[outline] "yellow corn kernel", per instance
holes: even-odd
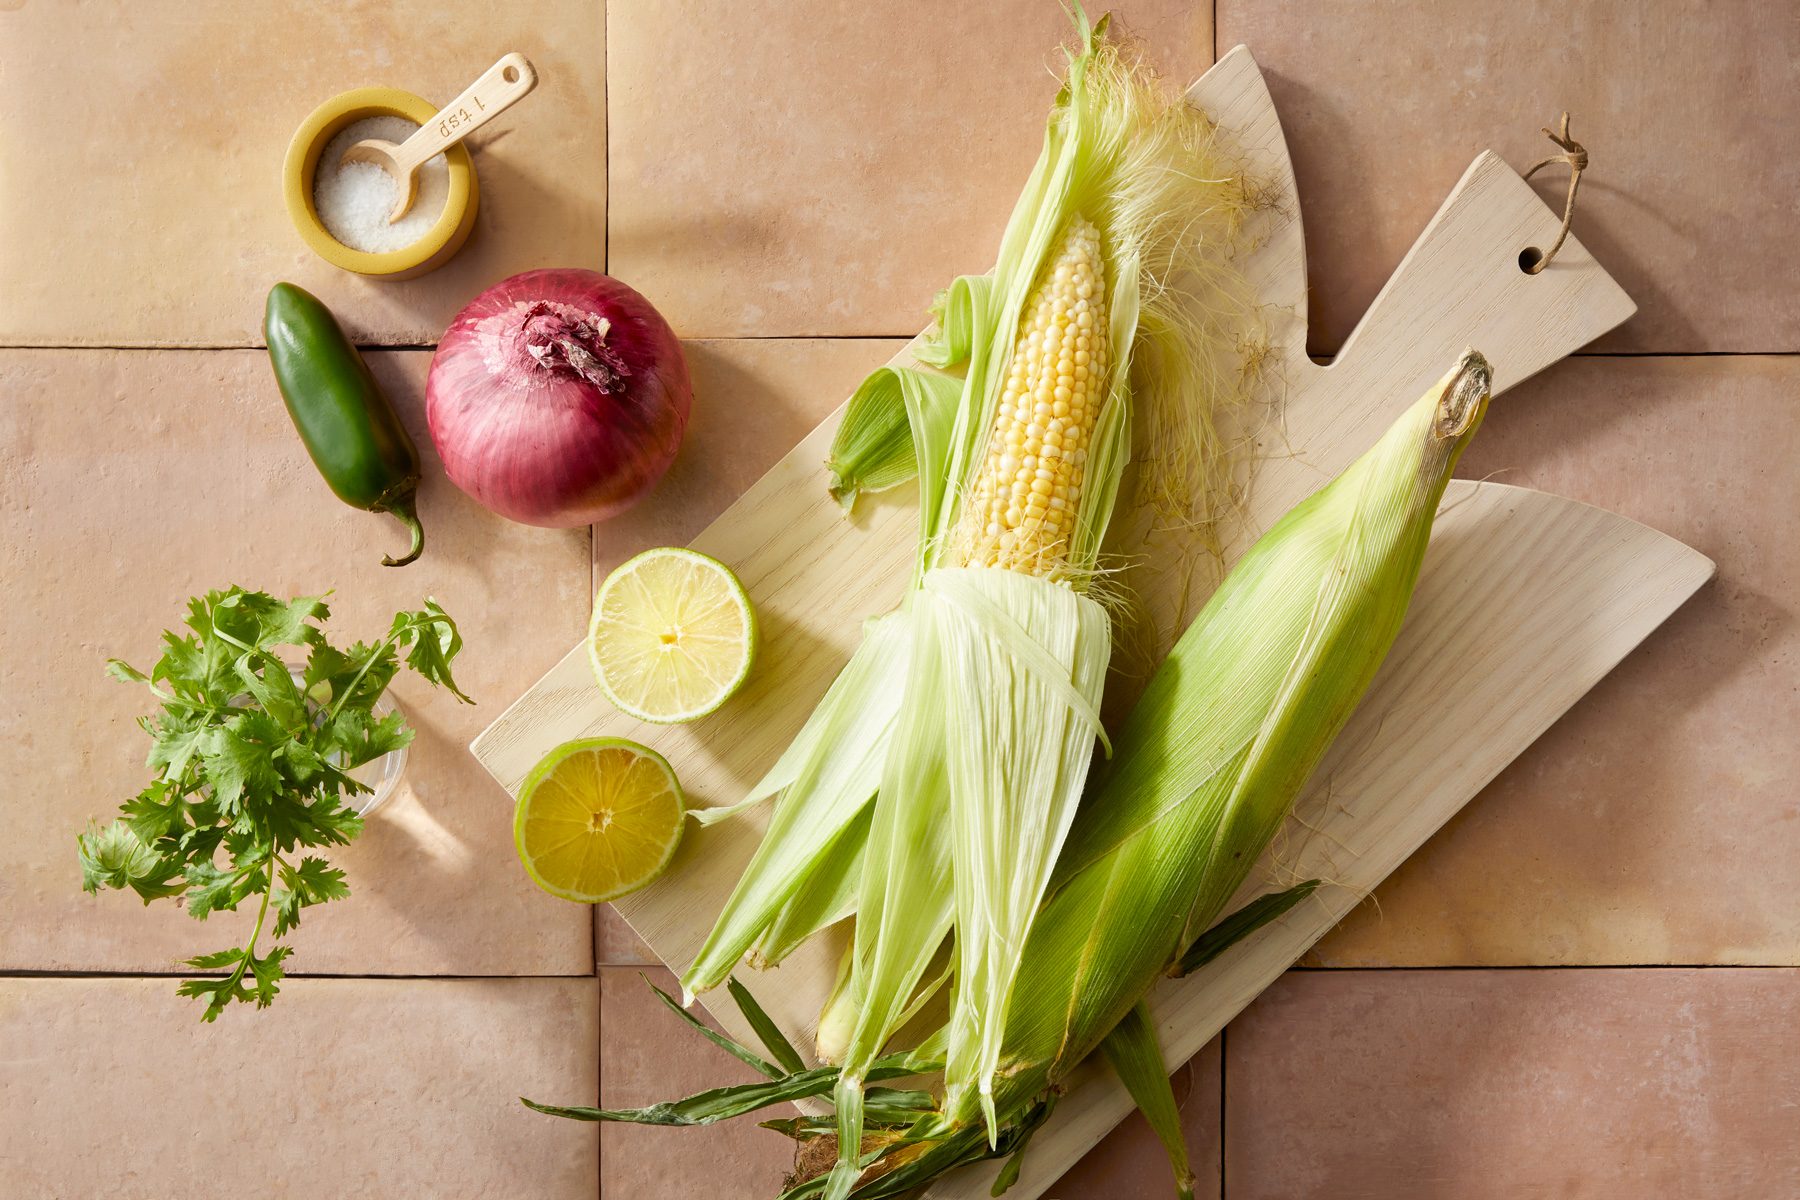
[[[1104,266],[1096,227],[1076,214],[1024,310],[987,445],[985,465],[965,498],[955,531],[956,556],[963,565],[997,566],[1038,576],[1051,576],[1066,558],[1082,494],[1083,469],[1102,401],[1109,357]]]

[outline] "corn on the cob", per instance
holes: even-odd
[[[990,1099],[1018,962],[1071,824],[1093,754],[1112,637],[1106,610],[1086,594],[1129,456],[1133,422],[1208,411],[1220,398],[1199,385],[1207,371],[1168,371],[1134,397],[1128,368],[1140,343],[1160,362],[1203,362],[1216,344],[1202,314],[1226,308],[1212,290],[1195,295],[1195,263],[1232,237],[1245,199],[1242,181],[1220,162],[1205,115],[1160,91],[1075,9],[1081,43],[1047,129],[1044,151],[1008,226],[992,276],[958,281],[940,307],[938,338],[920,356],[942,366],[967,359],[963,379],[911,370],[879,371],[853,398],[832,457],[840,495],[919,476],[920,542],[913,592],[865,643],[755,797],[780,793],[768,834],[682,984],[688,994],[719,984],[752,946],[772,960],[818,923],[845,914],[854,877],[856,924],[839,1024],[842,1071],[836,1090],[844,1154],[827,1194],[841,1198],[854,1180],[864,1078],[915,1003],[926,972],[953,931],[957,985],[946,1043],[948,1087],[986,1106],[990,1138],[999,1134]],[[827,859],[856,854],[859,878]]]
[[[1403,624],[1439,501],[1457,460],[1484,418],[1492,375],[1482,356],[1470,351],[1360,459],[1276,524],[1237,565],[1177,644],[1118,734],[1115,758],[1085,806],[1059,869],[1060,881],[1034,926],[1021,970],[1034,986],[1016,993],[999,1072],[1005,1092],[995,1102],[1015,1109],[1084,1059],[1153,982],[1219,915],[1279,828],[1299,791],[1356,707]],[[973,1122],[979,1114],[966,1100],[948,1122]]]
[[[950,1088],[928,1113],[913,1099],[870,1114],[875,1133],[849,1143],[831,1180],[852,1198],[898,1196],[963,1164],[1018,1149],[1043,1118],[1056,1084],[1101,1044],[1212,923],[1269,844],[1300,790],[1358,704],[1402,626],[1445,484],[1485,415],[1492,379],[1486,360],[1470,351],[1361,458],[1277,523],[1241,560],[1177,644],[1120,730],[1113,762],[1095,782],[1024,949],[1020,986],[1011,993],[992,1103],[1000,1128],[997,1142],[982,1136],[986,1118],[980,1096]],[[708,1106],[734,1115],[780,1098],[823,1092],[816,1070],[705,1097]],[[908,1058],[895,1056],[870,1065],[869,1074],[932,1069],[955,1035],[954,1020]],[[663,1106],[632,1113],[556,1110],[589,1120],[667,1120]],[[1134,1027],[1114,1063],[1155,1061],[1142,1044],[1148,1031]],[[821,1193],[815,1179],[795,1185],[786,1200]],[[836,1094],[856,1105],[861,1133],[862,1092],[847,1097],[840,1075]]]
[[[1072,219],[1033,296],[1013,348],[993,426],[988,434],[985,464],[963,505],[955,533],[955,557],[962,565],[997,566],[1048,577],[1067,556],[1083,485],[1090,442],[1104,398],[1108,364],[1105,275],[1098,230],[1079,214]]]

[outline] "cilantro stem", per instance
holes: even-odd
[[[368,656],[352,681],[334,701],[328,713],[328,720],[335,721],[348,698],[353,695],[367,673],[399,639],[405,633],[421,629],[421,622],[412,621],[391,631],[388,635]],[[433,617],[424,624],[435,625],[440,622]]]
[[[273,858],[269,865],[268,876],[259,907],[257,919],[246,948],[246,963],[253,954],[264,923],[275,884],[276,875]],[[240,966],[239,976],[243,971]]]
[[[214,995],[220,998],[235,994],[246,971],[254,961],[256,946],[265,921],[276,879],[273,855],[269,863],[268,876],[255,924],[242,956],[224,988]],[[214,1003],[218,1009],[223,1010],[224,1003],[216,999]]]
[[[390,635],[367,658],[352,681],[334,701],[328,713],[328,723],[337,719],[345,702],[354,693],[367,673],[395,641],[394,635]]]
[[[210,630],[214,636],[227,643],[247,652],[252,652],[257,648],[231,635],[215,623]]]

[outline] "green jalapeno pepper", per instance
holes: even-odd
[[[420,459],[415,445],[358,352],[331,313],[318,299],[299,287],[282,281],[272,288],[267,299],[264,332],[273,371],[291,417],[317,469],[334,492],[346,504],[365,511],[393,513],[409,526],[413,544],[402,558],[383,557],[383,565],[400,566],[416,560],[422,551],[423,532],[415,511],[414,494],[420,478]]]

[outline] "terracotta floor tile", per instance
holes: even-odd
[[[607,46],[610,117],[608,252],[613,270],[660,304],[678,330],[694,336],[858,334],[913,335],[924,325],[928,303],[956,274],[988,270],[1015,198],[1039,150],[1067,21],[1058,6],[1029,0],[974,5],[938,0],[922,4],[849,6],[822,0],[763,6],[681,0],[639,0],[611,7]],[[1211,6],[1167,0],[1128,0],[1112,6],[1123,26],[1142,37],[1157,65],[1183,88],[1212,61]]]
[[[1793,1137],[1800,1096],[1800,981],[1792,969],[1646,970],[1309,972],[1283,978],[1227,1029],[1225,1054],[1225,1187],[1232,1200],[1625,1200],[1685,1196],[1746,1200],[1800,1195],[1800,1146]]]
[[[152,699],[103,675],[103,658],[115,655],[148,667],[163,629],[179,622],[188,596],[236,582],[286,595],[335,590],[331,628],[345,641],[384,632],[394,610],[434,595],[462,625],[467,645],[457,676],[478,705],[460,706],[403,674],[394,689],[417,729],[405,788],[336,859],[348,869],[353,897],[308,913],[290,969],[337,973],[574,974],[592,969],[591,910],[546,896],[525,878],[512,848],[510,800],[468,754],[467,741],[580,637],[588,602],[589,552],[586,532],[526,529],[485,513],[448,484],[435,465],[421,415],[424,352],[369,355],[428,458],[420,508],[428,539],[424,559],[399,571],[380,566],[380,556],[406,545],[399,522],[343,507],[316,474],[290,424],[261,351],[0,351],[0,575],[8,585],[8,618],[0,626],[0,757],[13,781],[8,835],[0,844],[0,969],[137,971],[174,969],[174,959],[222,947],[248,924],[250,912],[195,923],[169,901],[146,908],[127,894],[82,895],[73,839],[90,818],[107,819],[146,783],[146,741],[133,722]]]
[[[1684,540],[1718,562],[1718,575],[1388,881],[1316,954],[1326,964],[1695,963],[1800,964],[1800,899],[1790,885],[1800,847],[1800,619],[1800,518],[1791,499],[1800,491],[1800,358],[1577,359],[1500,400],[1458,473],[1544,489],[1611,508]]]
[[[456,310],[482,287],[512,272],[547,265],[601,265],[605,236],[604,6],[591,0],[547,0],[526,7],[453,0],[292,8],[209,0],[170,6],[37,0],[0,5],[0,46],[5,46],[9,105],[0,147],[0,344],[99,345],[257,345],[266,290],[283,277],[320,292],[363,343],[433,343]],[[351,87],[390,85],[445,103],[508,49],[527,53],[540,73],[537,91],[473,138],[481,197],[477,229],[458,258],[438,272],[404,283],[370,281],[329,266],[305,248],[284,210],[281,171],[289,137],[316,105]]]
[[[624,920],[609,906],[601,906],[596,911],[595,936],[595,961],[600,966],[632,966],[657,965],[659,961],[649,946],[639,938]]]
[[[792,1142],[744,1117],[705,1127],[674,1128],[611,1124],[602,1127],[601,1195],[614,1198],[694,1196],[715,1200],[767,1200],[778,1193],[793,1161]],[[636,1107],[758,1078],[754,1072],[705,1040],[661,1004],[634,968],[601,968],[601,1104],[609,1108]],[[678,985],[672,972],[653,967],[644,974],[664,990],[677,993]],[[793,1115],[792,1107],[770,1108],[768,1116]]]
[[[1597,343],[1600,348],[1676,352],[1800,350],[1800,301],[1778,281],[1800,275],[1800,235],[1791,219],[1790,199],[1800,187],[1800,132],[1792,99],[1800,85],[1800,7],[1747,0],[1691,0],[1645,5],[1622,0],[1491,2],[1462,0],[1425,7],[1399,0],[1353,5],[1296,5],[1278,0],[1221,0],[1217,7],[1218,46],[1249,45],[1268,78],[1294,159],[1311,263],[1314,350],[1334,352],[1477,151],[1491,147],[1521,170],[1556,150],[1537,130],[1570,109],[1573,136],[1592,152],[1575,222],[1576,234],[1641,306],[1635,318]],[[1560,211],[1567,173],[1545,169],[1539,191]]]
[[[650,501],[595,528],[596,581],[635,553],[654,546],[687,543],[851,394],[866,374],[889,359],[905,344],[901,339],[734,339],[689,341],[685,346],[695,390],[693,415],[684,449]],[[607,964],[655,963],[655,955],[608,906],[599,908],[596,921],[596,961]]]
[[[1116,1200],[1173,1196],[1170,1169],[1163,1147],[1141,1113],[1134,1112],[1043,1194],[1050,1200]],[[1220,1042],[1214,1039],[1172,1079],[1181,1113],[1192,1167],[1197,1177],[1196,1198],[1214,1200],[1222,1196],[1220,1174],[1220,1103],[1221,1061]]]
[[[200,1023],[195,1002],[175,997],[172,979],[0,979],[0,1174],[9,1200],[106,1196],[126,1200],[159,1200],[178,1195],[397,1197],[505,1195],[592,1200],[600,1150],[596,1127],[534,1115],[516,1102],[520,1094],[591,1104],[598,1089],[596,980],[291,980],[268,1011],[231,1011],[211,1026]]]

